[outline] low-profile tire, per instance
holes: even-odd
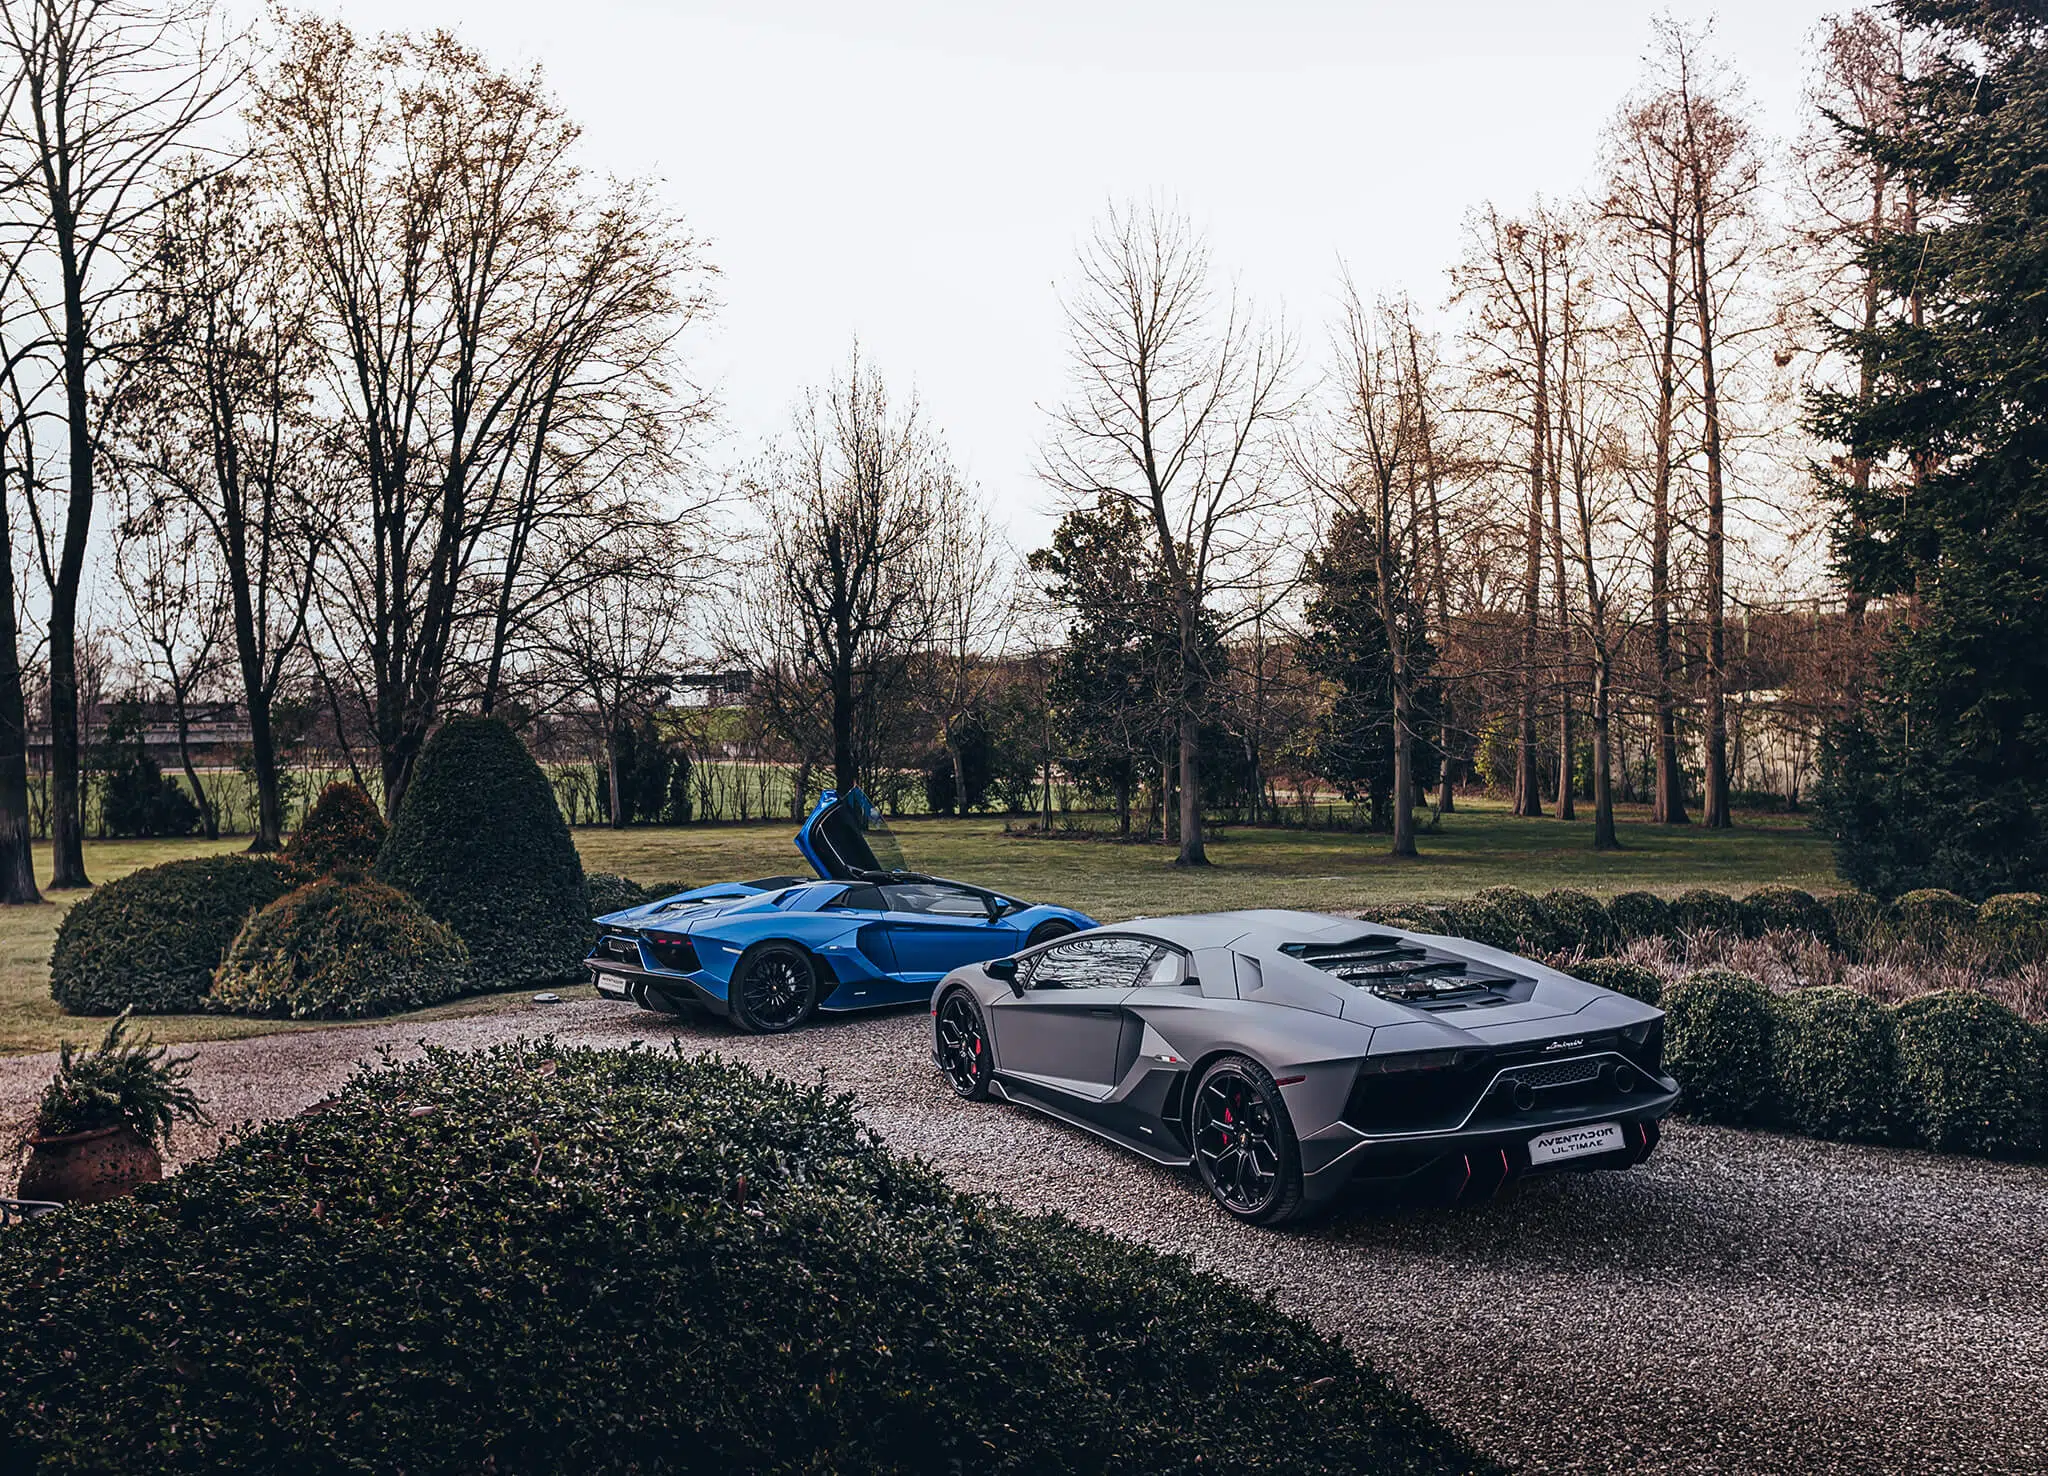
[[[936,1013],[935,1040],[939,1065],[954,1093],[967,1101],[983,1101],[989,1099],[994,1075],[992,1048],[979,1002],[967,989],[955,988],[944,996]]]
[[[1248,1057],[1233,1055],[1218,1058],[1203,1071],[1189,1108],[1190,1139],[1199,1176],[1215,1201],[1236,1219],[1273,1228],[1300,1217],[1304,1209],[1299,1147],[1285,1103],[1269,1072]]]
[[[728,997],[732,1021],[748,1033],[765,1034],[783,1033],[807,1022],[815,1012],[819,996],[817,970],[809,954],[793,943],[769,942],[750,947],[734,965]]]
[[[1027,936],[1025,947],[1035,947],[1079,931],[1075,925],[1063,919],[1048,919],[1035,926]]]

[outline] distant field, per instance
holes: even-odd
[[[1341,911],[1401,899],[1445,899],[1504,882],[1537,890],[1570,885],[1605,894],[1639,887],[1668,893],[1701,884],[1738,892],[1772,882],[1823,890],[1835,887],[1828,845],[1797,816],[1743,816],[1731,832],[1650,827],[1643,812],[1622,812],[1624,851],[1599,857],[1588,849],[1589,825],[1511,818],[1502,805],[1473,800],[1421,838],[1422,858],[1396,862],[1381,835],[1228,828],[1212,844],[1210,870],[1179,871],[1164,846],[1005,836],[1001,819],[909,819],[893,822],[910,865],[1041,900],[1073,905],[1106,921],[1181,911],[1261,906]],[[805,870],[786,820],[676,828],[578,829],[574,835],[588,869],[621,873],[640,881],[684,884]],[[85,1039],[98,1033],[97,1023],[61,1014],[47,993],[47,960],[58,922],[77,894],[55,894],[42,907],[0,910],[0,1053],[52,1049],[60,1038]],[[96,883],[177,857],[241,849],[246,841],[88,841],[87,870]],[[322,1026],[201,1015],[153,1017],[147,1025],[160,1039],[176,1041],[232,1037]],[[490,1012],[524,995],[476,997],[421,1013],[424,1018]],[[49,873],[48,847],[38,847],[39,874]]]

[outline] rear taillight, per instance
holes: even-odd
[[[676,972],[694,972],[700,968],[700,962],[693,944],[687,936],[672,934],[651,932],[644,935],[644,940],[659,967]]]

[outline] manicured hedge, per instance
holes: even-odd
[[[1899,1122],[1908,1139],[1931,1148],[2001,1157],[2023,1157],[2038,1153],[2043,1145],[2044,1085],[2041,1034],[1997,1001],[1971,993],[1944,990],[1906,1002],[1895,1011]]]
[[[546,777],[509,726],[494,718],[456,717],[443,724],[424,748],[375,868],[376,878],[410,893],[435,917],[453,927],[470,949],[479,988],[498,989],[553,983],[580,974],[591,915],[581,862]]]
[[[364,871],[374,863],[387,834],[386,823],[368,794],[352,781],[336,781],[325,786],[286,845],[286,858],[312,878],[346,870]]]
[[[1615,926],[1607,908],[1597,897],[1581,890],[1562,888],[1549,891],[1540,899],[1551,918],[1556,950],[1561,951],[1582,950],[1591,955],[1605,955],[1617,941]]]
[[[1603,988],[1609,989],[1653,1005],[1659,1003],[1663,990],[1661,976],[1645,965],[1613,958],[1583,960],[1568,966],[1572,976]]]
[[[1823,987],[1799,990],[1778,1000],[1773,1039],[1777,1100],[1774,1106],[1774,1124],[1809,1136],[1882,1142],[1891,1136],[1896,1095],[1891,1013],[1867,996],[1845,988]]]
[[[585,877],[592,917],[597,917],[639,906],[656,898],[658,894],[650,893],[629,878],[611,873],[587,873]]]
[[[356,875],[351,878],[328,877],[301,887],[254,914],[243,927],[214,978],[209,1007],[231,1013],[303,1019],[367,1018],[412,1010],[461,995],[471,987],[470,955],[460,938],[401,891]]]
[[[1888,935],[1889,908],[1882,899],[1861,890],[1832,894],[1821,901],[1831,920],[1838,948],[1853,959],[1860,958],[1869,950],[1882,944]]]
[[[1909,891],[1895,899],[1891,911],[1891,927],[1898,941],[1936,956],[1945,955],[1967,945],[1974,932],[1978,910],[1974,904],[1958,894],[1938,889]]]
[[[1667,936],[1672,930],[1670,904],[1658,895],[1645,891],[1631,891],[1618,894],[1608,904],[1609,917],[1619,941],[1626,942],[1638,939]]]
[[[1512,941],[1509,945],[1523,952],[1549,953],[1559,950],[1563,945],[1558,920],[1545,900],[1523,889],[1511,886],[1495,886],[1483,889],[1476,894],[1476,901],[1490,906],[1498,912]]]
[[[1680,893],[1671,901],[1671,923],[1673,932],[1686,933],[1715,932],[1738,933],[1749,931],[1742,904],[1728,894],[1703,888],[1693,888]]]
[[[101,886],[75,904],[60,924],[51,955],[51,994],[60,1007],[74,1014],[112,1014],[129,1007],[140,1013],[175,1013],[201,1010],[214,973],[247,916],[295,887],[301,879],[286,862],[269,856],[228,855],[184,859],[141,870]]]
[[[1797,888],[1773,885],[1757,889],[1743,898],[1743,904],[1756,933],[1784,931],[1809,933],[1831,947],[1835,941],[1833,921],[1827,910],[1812,894]]]
[[[1453,901],[1440,907],[1443,934],[1513,951],[1519,946],[1516,927],[1502,910],[1490,902],[1472,898]]]
[[[1406,1473],[1492,1469],[1344,1347],[1213,1272],[1073,1225],[953,1193],[935,1171],[885,1151],[850,1102],[712,1059],[522,1043],[464,1057],[444,1052],[360,1077],[326,1109],[265,1128],[131,1199],[14,1228],[0,1262],[0,1431],[18,1431],[22,1469],[144,1471],[844,1472],[1269,1470]]]
[[[2036,893],[2011,893],[1990,897],[1978,908],[1976,924],[1976,940],[1995,967],[2014,968],[2048,959],[2048,900]]]
[[[1739,1124],[1760,1122],[1769,1116],[1773,1082],[1773,999],[1767,988],[1747,975],[1711,968],[1666,986],[1660,1003],[1666,1014],[1666,1069],[1684,1086],[1686,1110],[1716,1121]]]

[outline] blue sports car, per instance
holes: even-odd
[[[814,877],[778,876],[701,887],[598,918],[599,936],[586,962],[598,992],[658,1011],[722,1015],[749,1032],[774,1033],[796,1028],[818,1011],[841,1012],[928,1001],[936,983],[954,969],[1006,955],[1097,924],[1076,910],[1025,902],[987,889],[902,869],[900,852],[867,798],[856,788],[843,796],[827,790],[797,833],[796,845],[814,869]]]

